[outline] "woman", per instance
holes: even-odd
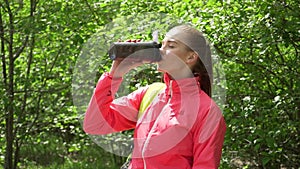
[[[132,157],[129,169],[201,169],[218,168],[220,160],[226,127],[222,114],[220,110],[210,97],[211,93],[211,84],[212,66],[209,46],[204,37],[198,30],[186,25],[181,25],[173,28],[167,33],[163,41],[160,50],[163,59],[157,63],[158,69],[164,73],[164,82],[166,85],[165,89],[160,92],[148,107],[142,117],[138,118],[139,107],[148,88],[148,86],[141,88],[126,96],[114,100],[114,95],[118,89],[124,75],[133,68],[142,65],[142,61],[134,61],[127,59],[120,61],[114,61],[109,73],[104,73],[100,78],[95,91],[92,97],[84,119],[84,129],[86,133],[93,134],[104,134],[131,129],[135,128],[134,135],[134,146]]]

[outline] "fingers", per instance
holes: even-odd
[[[132,42],[136,43],[137,42],[141,42],[141,39],[131,39],[124,41],[127,42]],[[119,38],[117,42],[122,42],[121,38],[120,40]]]
[[[121,61],[113,61],[112,66],[110,70],[110,74],[114,76],[115,77],[122,77],[132,69],[133,69],[142,65],[143,65],[143,61],[141,60],[136,60],[135,58],[135,60],[128,58],[125,59]]]

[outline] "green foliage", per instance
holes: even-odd
[[[299,89],[296,87],[299,82],[299,68],[297,64],[299,61],[299,32],[295,32],[295,26],[299,26],[299,17],[294,17],[300,14],[295,10],[298,6],[292,1],[284,3],[277,2],[241,3],[234,2],[221,5],[223,10],[219,10],[218,17],[214,18],[214,23],[219,23],[219,18],[227,21],[231,24],[220,24],[217,30],[210,29],[208,34],[218,38],[213,40],[223,60],[226,68],[227,92],[227,103],[228,103],[225,116],[227,120],[229,131],[226,138],[225,147],[226,157],[230,157],[229,151],[234,151],[234,159],[245,161],[244,165],[252,167],[265,167],[278,168],[282,166],[294,167],[298,166],[299,157],[297,156],[299,147],[299,122]]]
[[[299,2],[295,0],[277,1],[233,1],[151,0],[105,0],[100,1],[90,0],[60,1],[28,0],[14,1],[0,0],[0,55],[1,59],[0,92],[2,98],[0,102],[1,120],[0,127],[7,130],[8,120],[13,109],[13,146],[18,168],[35,168],[35,166],[46,168],[92,168],[107,168],[116,166],[125,159],[111,154],[107,155],[103,150],[94,145],[90,148],[91,141],[82,131],[77,115],[84,112],[97,79],[105,71],[109,70],[111,62],[103,52],[111,42],[121,39],[151,39],[151,29],[156,28],[165,31],[180,21],[191,23],[204,32],[217,51],[226,76],[226,84],[216,84],[222,86],[226,85],[226,104],[222,105],[228,128],[225,140],[221,168],[299,168],[299,138],[300,98],[299,61],[300,23]],[[129,73],[118,94],[122,96],[139,87],[161,79],[161,74],[156,71],[154,66],[146,65]],[[4,164],[4,157],[7,153],[6,130],[0,130],[0,163]],[[155,24],[156,18],[166,25]],[[133,25],[139,20],[143,20],[139,25]],[[160,39],[162,39],[164,32],[160,32]]]
[[[118,167],[110,161],[111,156],[98,146],[92,143],[84,142],[77,141],[72,143],[66,143],[58,137],[54,136],[48,136],[50,135],[45,133],[40,135],[38,140],[30,140],[24,147],[21,152],[22,156],[21,162],[18,164],[19,168],[34,169],[40,168],[51,169],[72,169],[76,168],[83,169],[97,168],[102,169],[110,168],[113,169],[117,169]],[[78,149],[75,151],[66,151],[70,145],[73,145],[73,148]],[[89,140],[85,138],[82,138],[82,140]]]

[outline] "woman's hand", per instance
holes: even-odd
[[[144,64],[143,63],[142,61],[133,60],[129,59],[125,59],[123,60],[117,60],[113,61],[112,66],[110,70],[110,76],[111,74],[113,78],[118,78],[122,77],[132,69],[133,69]]]

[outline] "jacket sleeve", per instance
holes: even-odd
[[[202,118],[201,122],[196,124],[194,133],[193,137],[194,141],[193,150],[194,155],[193,168],[191,169],[217,169],[220,163],[221,156],[224,139],[226,130],[226,125],[220,109],[215,105],[207,111],[206,116]]]
[[[83,128],[86,133],[94,135],[105,134],[126,130],[134,128],[136,124],[139,107],[142,97],[145,92],[145,88],[141,88],[127,96],[124,96],[114,100],[114,95],[115,95],[122,81],[122,78],[114,79],[107,73],[104,73],[100,78],[98,82],[95,90],[92,96],[86,112],[84,118],[83,124]]]

